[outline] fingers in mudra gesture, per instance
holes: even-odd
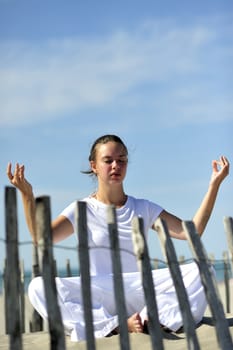
[[[218,183],[220,184],[223,180],[229,173],[229,171],[230,165],[228,160],[225,156],[221,156],[219,160],[213,160],[212,162],[212,166],[213,170],[210,183],[212,183],[216,181],[220,182]]]
[[[10,181],[10,183],[20,190],[23,193],[28,195],[32,193],[32,187],[29,182],[25,179],[24,174],[24,169],[25,169],[24,165],[19,165],[17,162],[13,171],[11,163],[8,163],[7,168],[7,175]]]

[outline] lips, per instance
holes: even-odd
[[[114,173],[109,176],[113,177],[118,177],[122,176],[118,173]]]

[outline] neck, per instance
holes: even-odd
[[[113,205],[117,208],[121,207],[126,203],[127,197],[124,191],[116,193],[102,193],[99,189],[94,195],[95,198],[99,201],[105,204],[109,205]]]

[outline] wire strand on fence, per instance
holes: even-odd
[[[52,243],[53,248],[55,249],[78,252],[77,251],[78,247],[78,243],[76,246],[67,246],[58,244],[54,244]],[[166,266],[168,265],[166,261],[160,258],[152,257],[150,257],[150,261],[154,262],[156,259],[156,262],[160,263]],[[88,247],[88,250],[99,249],[103,249],[110,250],[112,249],[108,246],[99,245],[98,247]],[[24,246],[28,245],[32,246],[34,242],[30,241],[18,241],[18,246]],[[225,262],[224,261],[223,259],[215,259],[209,258],[209,260],[214,262],[214,264],[221,263]],[[134,253],[124,248],[120,248],[120,251],[127,253],[133,256],[134,256]],[[193,258],[188,258],[186,259],[182,259],[182,264],[189,263],[189,262],[193,261]],[[6,240],[0,237],[0,242],[6,244]],[[38,244],[38,248],[42,248],[40,244]],[[13,240],[12,240],[13,243],[15,241]],[[12,241],[10,240],[8,243]]]

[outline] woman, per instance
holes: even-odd
[[[83,199],[87,204],[88,242],[90,248],[90,268],[93,304],[93,313],[95,337],[101,337],[106,336],[117,329],[118,321],[114,299],[111,259],[109,251],[100,247],[109,246],[109,240],[106,219],[106,207],[112,203],[116,208],[120,246],[125,248],[121,252],[123,277],[128,317],[128,328],[130,332],[143,332],[144,324],[147,320],[147,314],[141,282],[133,249],[131,235],[131,221],[134,216],[139,216],[143,217],[146,239],[150,228],[155,229],[154,222],[159,217],[165,220],[171,237],[179,239],[186,239],[180,219],[162,208],[158,205],[147,200],[135,198],[126,194],[123,185],[128,163],[128,153],[127,148],[121,139],[114,135],[104,135],[97,139],[92,146],[89,157],[90,171],[84,172],[96,176],[98,184],[96,192]],[[67,333],[71,335],[71,340],[77,341],[85,339],[85,327],[83,315],[80,280],[79,276],[69,278],[56,278],[58,297],[64,325]],[[160,323],[173,331],[178,330],[182,325],[182,319],[173,284],[168,269],[153,270],[153,278],[155,287]],[[199,208],[193,218],[197,232],[202,235],[212,212],[220,184],[229,173],[229,162],[223,155],[219,161],[214,160],[212,164],[213,171],[208,189]],[[26,219],[32,238],[36,243],[35,226],[35,202],[32,187],[24,177],[24,166],[16,164],[13,173],[11,163],[6,170],[11,183],[19,189],[22,195]],[[196,264],[182,265],[182,274],[189,298],[194,319],[198,323],[202,319],[206,306],[206,300]],[[76,202],[69,205],[52,223],[53,242],[59,242],[75,232],[75,210]],[[43,289],[42,278],[38,277],[31,282],[29,289],[29,297],[33,305],[43,318],[47,318],[46,304]]]

